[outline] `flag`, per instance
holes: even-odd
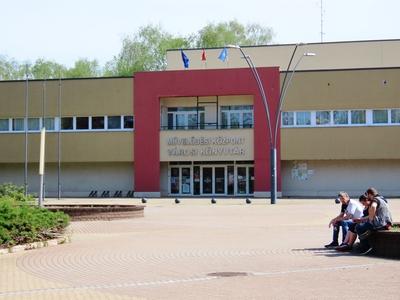
[[[204,48],[202,52],[201,59],[202,61],[206,61],[206,53]]]
[[[184,66],[184,68],[189,68],[189,59],[183,51],[182,49],[181,51],[181,55]]]
[[[224,62],[227,60],[228,55],[227,48],[223,48],[223,49],[218,57],[218,59],[219,59]]]

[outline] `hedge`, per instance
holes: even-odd
[[[54,235],[61,233],[69,223],[69,216],[61,212],[51,212],[44,208],[40,208],[35,205],[31,196],[25,196],[23,188],[17,187],[10,184],[0,185],[0,247],[7,247],[15,245],[45,240],[54,237]]]

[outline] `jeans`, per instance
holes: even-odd
[[[342,229],[342,242],[343,242],[346,236],[350,226],[355,223],[351,220],[344,220],[337,222],[333,227],[333,241],[336,242],[334,241],[338,242],[339,232],[340,226]]]
[[[356,226],[356,231],[358,235],[360,235],[368,231],[369,230],[373,230],[374,228],[372,224],[368,222],[364,223],[358,224]],[[368,239],[364,239],[360,240],[360,245],[365,248],[369,247]]]

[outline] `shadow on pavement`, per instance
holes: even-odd
[[[354,252],[340,252],[333,249],[329,249],[324,247],[320,248],[304,248],[292,249],[290,250],[295,252],[297,251],[306,252],[310,252],[315,255],[318,256],[334,257],[349,256],[358,256],[358,254]]]

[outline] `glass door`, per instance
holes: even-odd
[[[212,194],[213,192],[213,168],[211,167],[203,167],[202,170],[202,194]]]
[[[181,194],[191,194],[191,168],[189,167],[182,167],[181,172]]]
[[[194,166],[193,169],[193,194],[196,195],[200,195],[200,184],[201,180],[200,173],[200,166]]]
[[[225,176],[225,167],[215,167],[215,194],[225,194],[225,181],[226,183]]]
[[[238,195],[242,195],[247,194],[247,167],[237,167],[237,193]]]
[[[180,178],[180,168],[176,167],[172,167],[170,173],[170,193],[173,194],[179,194]]]

